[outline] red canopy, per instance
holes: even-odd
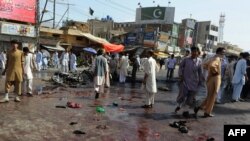
[[[120,44],[120,45],[113,44],[109,43],[103,43],[103,46],[106,52],[114,53],[121,52],[124,50],[124,46]]]

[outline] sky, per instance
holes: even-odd
[[[250,9],[250,0],[237,0],[239,1],[231,0],[56,0],[58,3],[56,6],[56,22],[58,23],[63,15],[67,8],[67,5],[61,3],[70,3],[69,12],[63,17],[64,21],[67,18],[71,20],[83,21],[87,21],[87,19],[98,18],[100,19],[105,17],[108,15],[112,17],[115,22],[135,22],[135,10],[139,7],[137,3],[140,3],[142,7],[150,7],[159,5],[162,6],[168,6],[175,7],[175,22],[180,23],[182,19],[188,18],[192,18],[198,21],[212,21],[212,24],[219,25],[219,18],[222,13],[226,15],[225,19],[224,36],[224,41],[230,42],[232,44],[237,45],[245,50],[250,50],[250,45],[249,47],[250,40],[249,36],[250,32],[250,15],[249,17]],[[48,19],[52,17],[53,5],[52,0],[49,0],[47,7],[48,12],[44,15],[44,20]],[[40,10],[44,7],[45,0],[40,0]],[[93,16],[90,16],[89,11],[90,6],[94,11]],[[169,6],[169,1],[171,2]]]

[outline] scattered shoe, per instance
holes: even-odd
[[[175,121],[173,123],[169,124],[171,127],[178,128],[181,126],[186,126],[186,121],[177,121],[179,122]]]
[[[180,126],[180,124],[179,123],[175,121],[175,122],[168,124],[172,127],[175,128],[179,128]]]
[[[79,124],[77,122],[71,122],[70,125],[72,125]]]
[[[185,126],[180,126],[179,129],[180,132],[183,133],[188,133],[188,128]]]
[[[78,135],[85,134],[87,133],[84,132],[79,130],[75,130],[73,133]]]
[[[14,101],[17,102],[21,102],[20,98],[19,97],[15,97]]]
[[[66,106],[56,105],[58,106],[54,106],[57,108],[66,108]]]
[[[9,98],[7,97],[6,97],[2,99],[1,98],[0,103],[5,103],[9,102]]]

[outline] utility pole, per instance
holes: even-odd
[[[40,48],[40,39],[39,41],[40,37],[40,20],[39,22],[40,16],[40,6],[39,5],[40,1],[38,0],[36,0],[36,13],[35,11],[36,14],[35,19],[36,17],[35,21],[36,20],[35,24],[36,38],[36,49]]]
[[[75,4],[67,3],[60,2],[56,2],[56,0],[52,0],[54,1],[50,0],[48,1],[53,3],[53,28],[55,28],[61,23],[59,22],[56,27],[55,22],[56,18],[55,20],[56,10],[56,4],[65,5],[67,5],[67,9],[65,13],[63,15],[60,21],[62,20],[66,13],[67,13],[67,21],[69,17],[69,14],[70,6],[75,6]]]
[[[56,5],[56,0],[54,0],[53,3],[53,28],[55,28],[55,19]]]

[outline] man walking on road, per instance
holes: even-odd
[[[173,78],[174,71],[176,64],[176,59],[174,58],[174,54],[172,54],[170,60],[169,58],[166,64],[167,66],[167,80],[169,80]]]
[[[15,87],[15,93],[18,95],[14,98],[16,102],[20,102],[20,98],[19,97],[21,94],[21,87],[23,79],[23,74],[24,70],[23,65],[24,60],[23,59],[23,52],[18,49],[18,41],[14,40],[12,40],[11,43],[12,48],[7,54],[7,61],[5,69],[2,74],[4,75],[6,73],[5,92],[5,97],[1,100],[0,101],[1,103],[8,102],[9,100],[9,92],[12,85],[16,86]]]
[[[207,83],[207,96],[206,98],[200,106],[194,108],[195,116],[200,109],[203,109],[204,111],[204,117],[213,117],[212,112],[215,101],[221,84],[221,61],[224,56],[225,52],[225,49],[223,48],[217,48],[216,53],[216,55],[208,61],[204,63],[204,68],[208,70]]]
[[[249,53],[246,52],[242,54],[242,58],[237,62],[234,74],[232,81],[233,87],[233,91],[232,102],[243,101],[245,100],[241,99],[241,95],[242,89],[245,84],[246,81],[248,81],[247,72],[246,74],[247,67],[247,63],[246,61],[249,57]]]
[[[179,76],[181,80],[180,85],[179,94],[177,98],[177,101],[178,105],[175,110],[175,112],[179,111],[181,107],[186,105],[190,106],[194,106],[194,100],[199,88],[199,87],[202,83],[203,79],[201,67],[202,61],[198,56],[199,48],[195,47],[192,47],[191,50],[191,56],[189,57],[184,58],[184,59],[181,63],[179,69]]]
[[[156,76],[156,72],[160,71],[159,70],[159,68],[157,64],[155,59],[153,57],[153,51],[149,51],[148,54],[148,59],[145,64],[145,68],[144,69],[145,73],[143,82],[146,87],[146,89],[147,101],[146,99],[147,104],[141,107],[144,108],[151,108],[153,107],[155,94],[157,93],[157,92]]]
[[[96,59],[95,60],[93,68],[94,72],[94,86],[95,92],[96,96],[95,94],[95,99],[98,99],[99,98],[99,94],[102,93],[103,93],[105,81],[105,77],[107,74],[108,70],[108,66],[107,59],[103,56],[104,52],[105,51],[101,49],[99,50],[98,50]]]
[[[35,66],[33,54],[30,53],[28,47],[24,47],[23,49],[24,55],[24,64],[23,62],[24,70],[23,82],[22,91],[24,95],[25,91],[28,96],[34,96],[32,95],[33,79],[33,75],[32,71],[35,70],[36,67]]]

